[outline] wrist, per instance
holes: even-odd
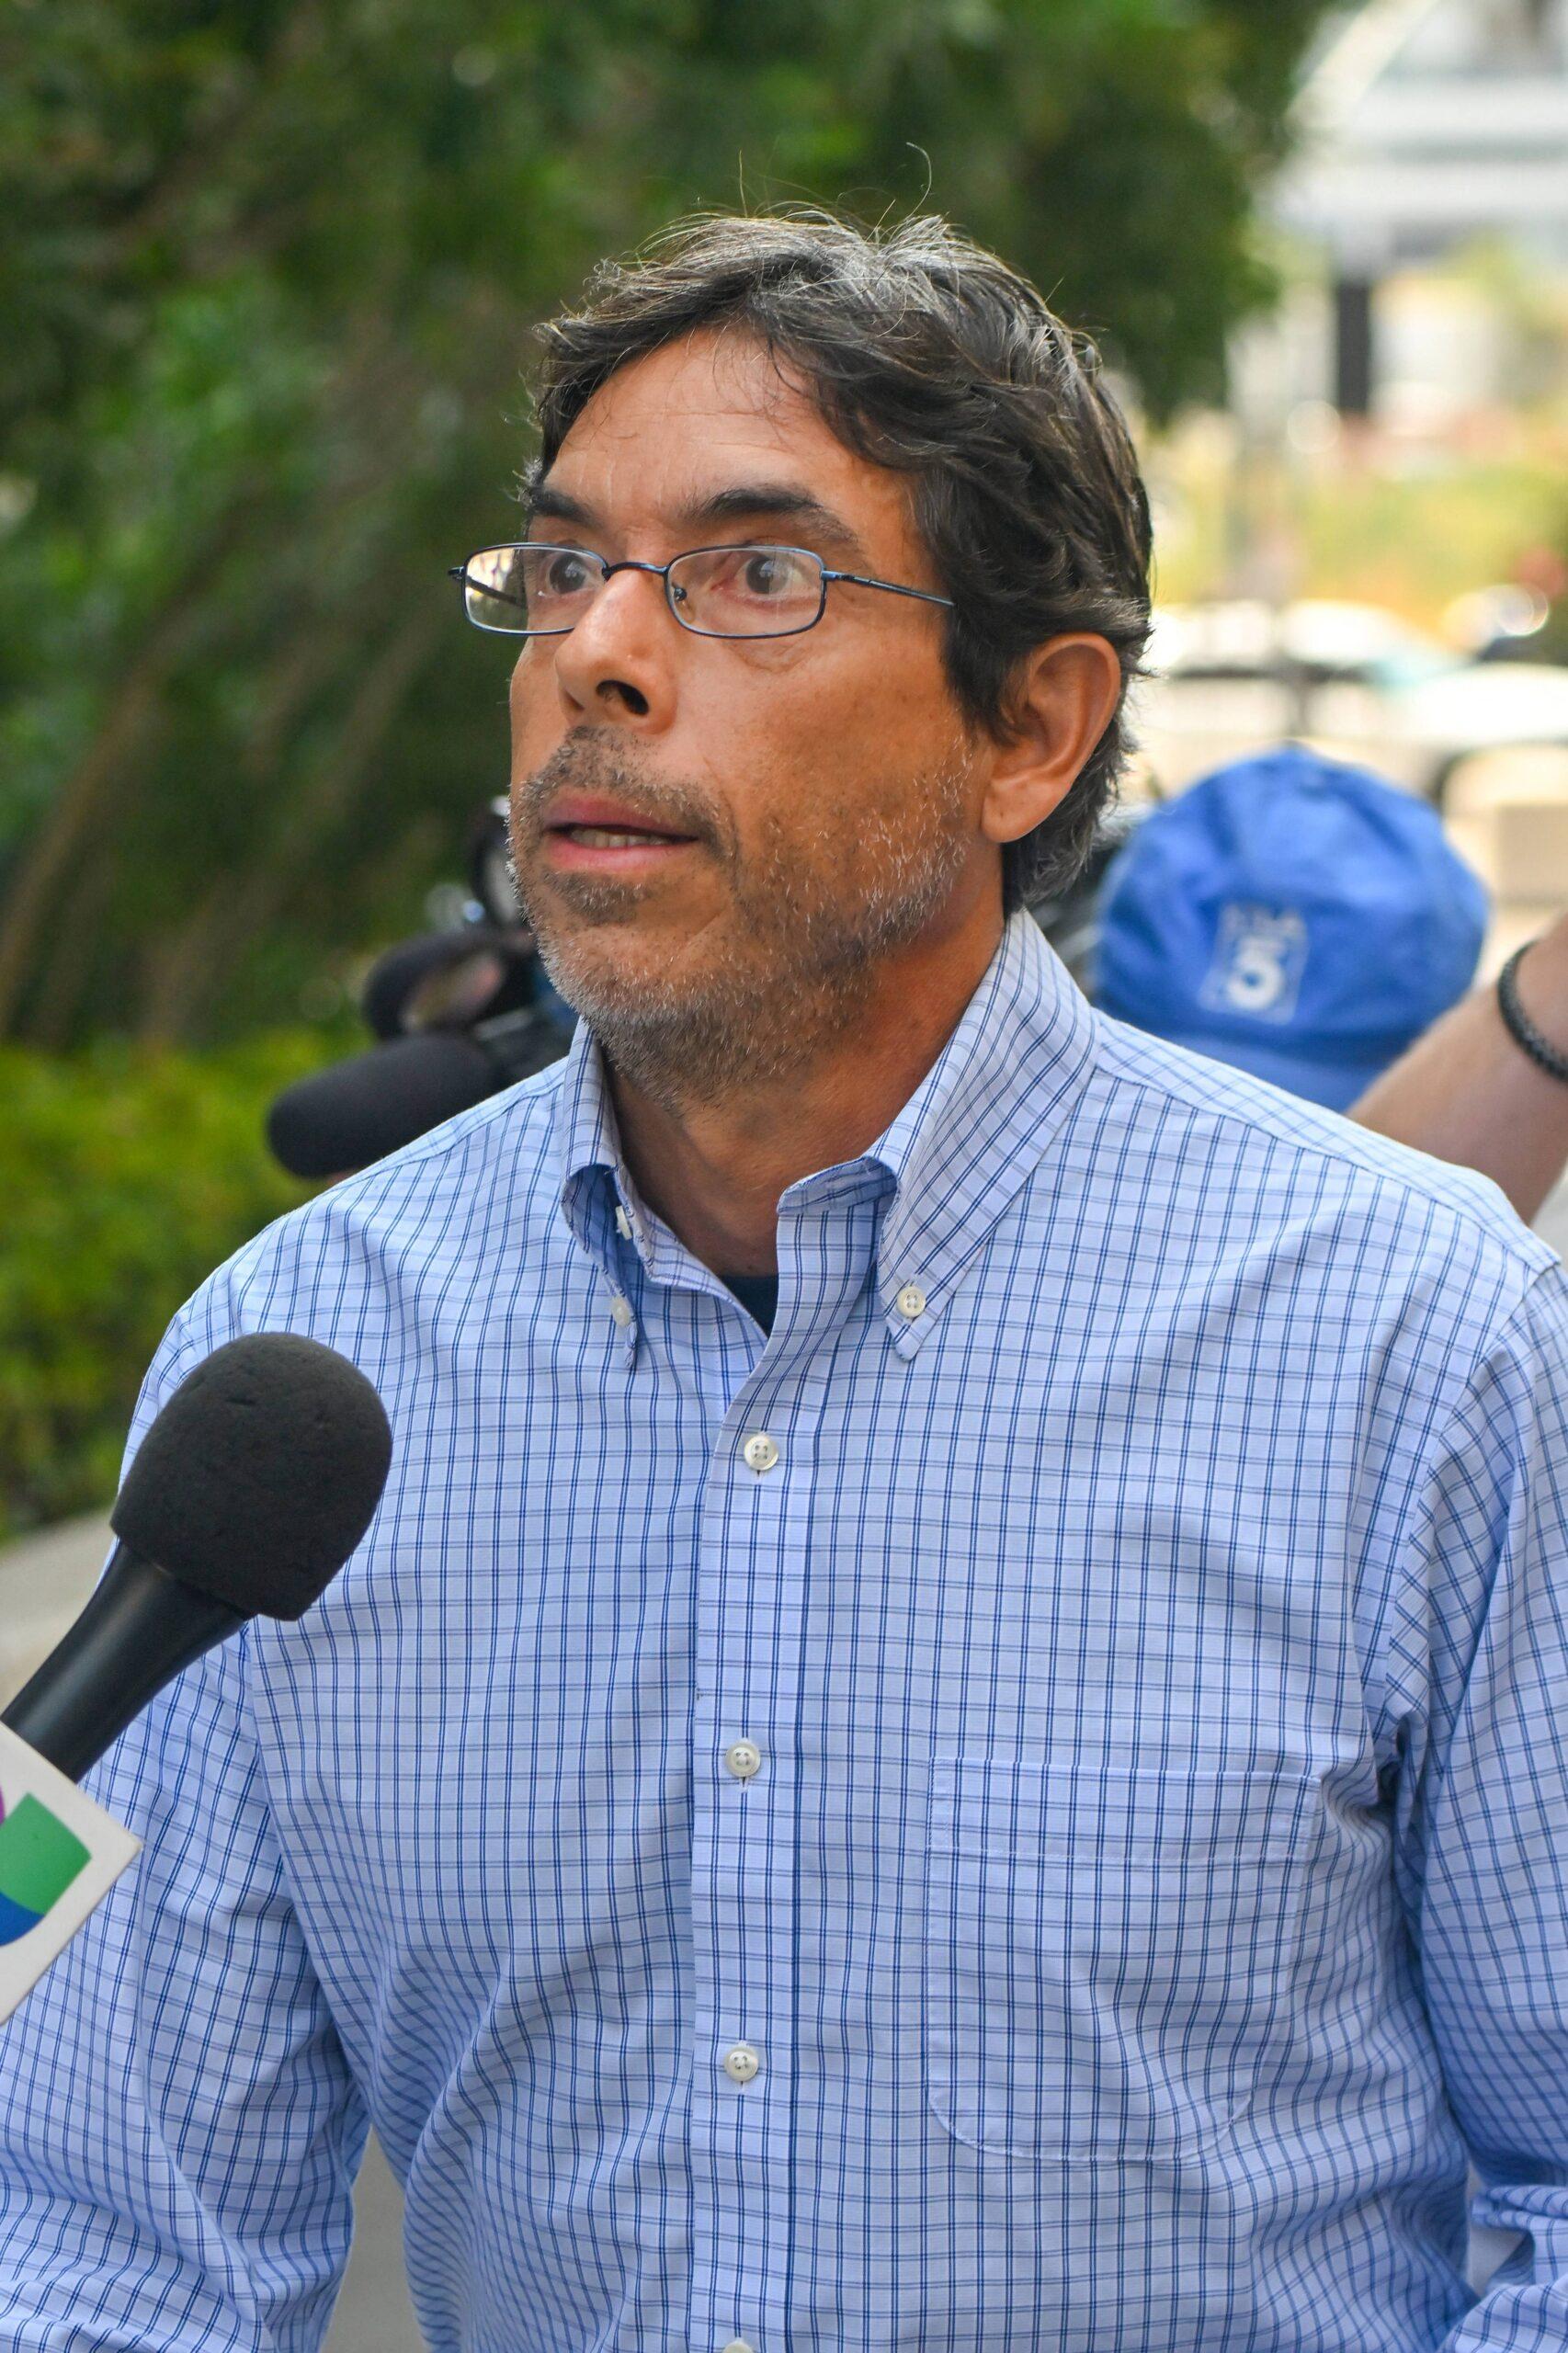
[[[1560,919],[1530,944],[1517,969],[1517,979],[1521,1000],[1528,1015],[1554,1042],[1568,1050],[1568,919]]]
[[[1538,963],[1538,951],[1555,944],[1548,938],[1526,944],[1510,956],[1498,977],[1496,993],[1499,1014],[1514,1044],[1537,1067],[1561,1084],[1568,1085],[1568,995],[1551,960]],[[1528,965],[1531,978],[1523,978]]]

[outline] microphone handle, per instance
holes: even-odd
[[[139,1712],[180,1670],[247,1622],[244,1615],[179,1580],[119,1541],[99,1583],[80,1617],[0,1718],[8,1728],[73,1781],[78,1781]]]

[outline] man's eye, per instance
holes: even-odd
[[[772,551],[757,551],[748,554],[742,569],[741,584],[745,593],[761,599],[777,597],[787,587],[789,579],[789,562]]]
[[[567,597],[581,594],[588,585],[591,576],[589,567],[580,556],[563,551],[550,558],[543,568],[539,584],[541,594],[557,597]]]

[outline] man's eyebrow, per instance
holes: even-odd
[[[763,517],[785,520],[810,532],[814,539],[831,543],[860,563],[866,561],[863,545],[848,523],[802,485],[793,483],[763,481],[727,487],[684,508],[678,519],[682,527],[699,531]]]
[[[569,524],[585,529],[597,529],[597,519],[591,508],[564,491],[551,488],[546,481],[532,486],[525,501],[526,509],[530,524],[540,518]]]
[[[764,481],[730,486],[692,502],[679,511],[675,519],[677,529],[698,535],[738,523],[766,519],[786,522],[844,552],[858,563],[867,561],[863,545],[848,523],[802,485],[794,482]],[[527,502],[529,529],[538,521],[560,523],[586,530],[602,530],[607,527],[589,505],[545,481],[534,486]]]

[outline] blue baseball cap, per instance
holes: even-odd
[[[1096,1000],[1106,1012],[1338,1110],[1345,1108],[1470,986],[1479,959],[1488,910],[1483,883],[1446,841],[1437,812],[1404,790],[1299,745],[1288,745],[1215,770],[1149,814],[1110,866],[1101,895]]]

